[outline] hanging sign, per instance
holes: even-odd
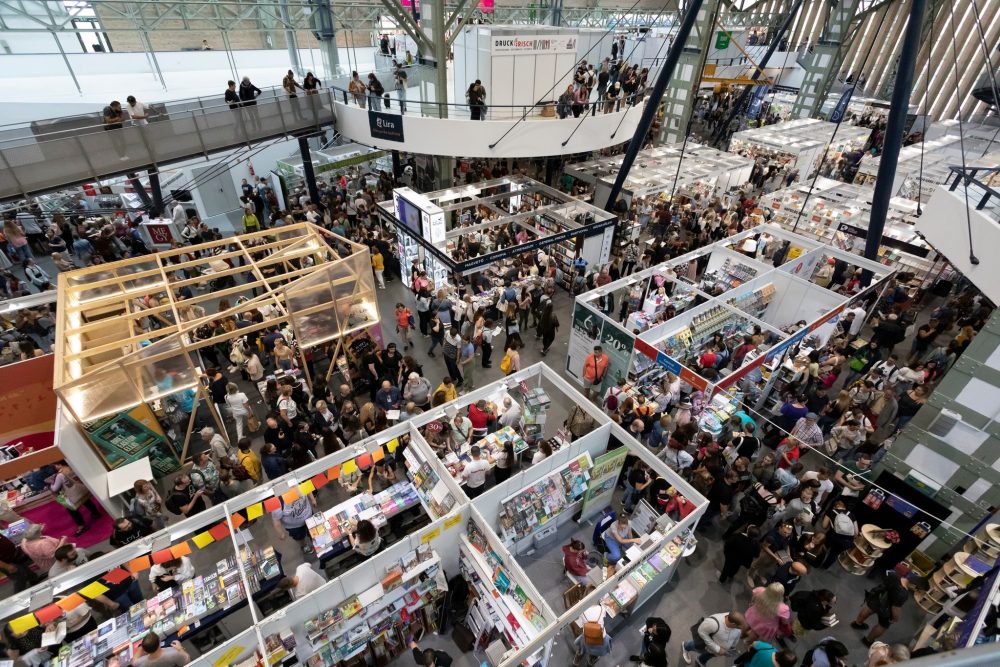
[[[838,123],[842,121],[844,117],[855,88],[855,86],[849,86],[842,94],[842,95],[830,117],[830,122]]]
[[[493,55],[521,54],[536,54],[575,53],[577,48],[577,35],[569,36],[547,35],[543,36],[533,35],[494,35],[491,39],[491,50]]]
[[[718,31],[715,44],[715,48],[718,50],[722,50],[726,49],[730,45],[731,39],[731,34],[727,31]]]
[[[398,142],[404,142],[403,121],[403,116],[383,113],[381,112],[369,111],[368,115],[369,119],[370,130],[372,138]]]

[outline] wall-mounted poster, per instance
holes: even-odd
[[[84,423],[82,427],[106,466],[110,470],[148,456],[155,477],[160,478],[179,469],[178,456],[149,407],[145,403],[126,412]]]

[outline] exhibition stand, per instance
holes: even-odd
[[[734,133],[729,143],[729,151],[753,159],[763,158],[765,165],[770,164],[796,171],[804,178],[818,168],[825,154],[827,163],[835,165],[845,152],[862,150],[871,132],[869,128],[841,124],[839,130],[836,123],[806,118],[787,121],[759,128],[750,129]],[[831,145],[831,137],[837,142]]]
[[[754,160],[720,151],[697,143],[688,143],[685,148],[678,144],[653,147],[640,151],[631,170],[622,186],[621,195],[629,205],[636,197],[643,201],[666,201],[672,194],[681,200],[700,199],[707,202],[713,197],[743,186],[749,179]],[[618,155],[567,165],[565,173],[593,187],[593,204],[604,207],[622,163],[622,156]],[[678,167],[683,158],[683,168]]]
[[[55,345],[55,390],[63,405],[62,417],[85,432],[88,446],[66,448],[67,459],[101,499],[107,500],[105,476],[109,470],[148,457],[156,478],[172,472],[186,459],[194,427],[210,425],[219,433],[227,433],[222,419],[208,396],[204,373],[208,368],[229,366],[228,351],[221,360],[216,347],[248,334],[262,335],[270,327],[281,327],[295,343],[297,367],[278,371],[262,379],[290,377],[308,392],[312,385],[306,351],[323,346],[329,350],[329,372],[345,373],[349,361],[359,362],[360,349],[381,336],[368,249],[309,224],[304,223],[88,268],[61,275]],[[215,313],[220,298],[236,305]],[[232,329],[219,325],[231,321]]]
[[[53,665],[112,665],[132,659],[137,641],[151,630],[167,640],[178,639],[195,655],[192,665],[236,665],[281,664],[293,655],[302,665],[411,664],[408,637],[422,643],[451,623],[462,620],[473,632],[476,655],[497,666],[565,664],[562,656],[552,656],[554,638],[592,604],[601,603],[621,616],[636,609],[668,583],[679,559],[697,546],[690,532],[708,501],[550,369],[540,363],[309,464],[79,566],[8,599],[6,620],[17,633],[37,633],[83,604],[122,599],[122,613],[81,637],[37,651],[38,657],[55,654]],[[574,521],[584,523],[578,531],[590,535],[594,518],[608,511],[625,458],[642,458],[675,496],[682,496],[692,505],[682,518],[661,517],[646,505],[633,516],[632,528],[642,541],[628,550],[613,573],[596,567],[594,589],[562,614],[555,613],[516,557],[530,547],[547,550],[545,532]],[[545,460],[515,468],[511,476],[470,501],[440,455],[422,435],[429,425],[466,410],[469,402],[510,397],[526,419],[508,423],[519,436],[550,409],[556,413],[542,423],[533,440],[555,438],[569,405],[578,405],[594,419],[594,428],[582,438],[564,442]],[[271,543],[265,524],[301,509],[307,514],[308,537],[288,533],[302,545],[337,546],[359,518],[390,525],[397,511],[417,513],[417,523],[386,531],[379,550],[366,558],[348,556],[325,567],[332,579],[291,602],[276,588],[282,577],[294,574],[281,550],[299,548],[292,539]],[[387,459],[397,462],[395,482],[379,492],[356,491],[374,465]],[[181,558],[183,574],[173,583],[159,579],[161,566]],[[450,579],[460,574],[469,588],[468,606],[449,591]],[[534,524],[519,536],[510,531],[527,524],[529,514]],[[228,627],[248,629],[230,637]]]
[[[883,286],[892,273],[879,263],[871,262],[770,225],[762,225],[576,297],[566,370],[582,382],[583,360],[595,344],[600,344],[610,359],[602,390],[625,378],[626,396],[639,393],[667,404],[670,383],[677,377],[707,399],[720,389],[738,386],[760,407],[768,399],[778,374],[773,373],[787,360],[801,357],[804,344],[811,350],[824,346],[834,332],[840,311]],[[731,351],[743,346],[747,337],[753,337],[752,349],[743,350],[742,364],[707,370],[700,359],[710,345],[724,344]],[[834,274],[846,278],[860,269],[873,271],[874,280],[869,288],[846,293],[844,283],[821,280],[823,265],[835,266]],[[723,424],[708,419],[701,428],[716,433]]]
[[[811,196],[806,200],[810,185],[803,183],[763,196],[759,203],[761,208],[770,212],[770,221],[783,227],[819,240],[826,244],[863,255],[871,209],[872,189],[865,185],[856,185],[819,177]],[[919,235],[915,228],[917,202],[895,196],[890,202],[879,252],[880,263],[916,273],[921,279],[931,272],[938,256]],[[808,209],[800,215],[804,203]]]
[[[423,260],[429,274],[435,273],[435,288],[445,285],[438,278],[452,274],[462,275],[488,270],[500,273],[505,260],[544,248],[565,274],[567,287],[574,271],[573,263],[579,257],[592,266],[606,264],[609,260],[616,219],[614,215],[526,177],[515,176],[495,179],[466,186],[419,194],[407,188],[396,188],[392,202],[380,202],[377,208],[382,225],[393,228],[400,240],[401,262],[407,268],[414,259]]]

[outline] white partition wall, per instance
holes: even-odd
[[[458,104],[463,104],[469,84],[479,79],[487,90],[487,106],[532,105],[542,101],[553,100],[571,83],[581,44],[580,31],[574,28],[524,25],[469,25],[462,29],[454,42],[454,86],[451,99]]]

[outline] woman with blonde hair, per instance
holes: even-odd
[[[765,587],[757,587],[752,590],[751,603],[745,613],[745,617],[749,628],[747,641],[751,643],[759,639],[764,641],[771,642],[790,633],[790,608],[784,601],[784,586],[779,583],[773,583]]]

